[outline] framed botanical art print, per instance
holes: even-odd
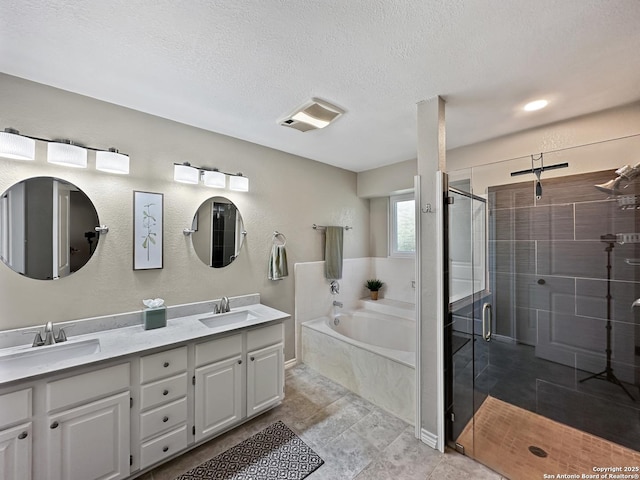
[[[133,270],[163,269],[163,194],[137,191],[134,191],[134,202],[133,255]]]

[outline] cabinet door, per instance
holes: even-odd
[[[278,344],[248,353],[247,372],[247,415],[250,416],[268,408],[280,402],[284,397],[284,375],[283,344]]]
[[[196,382],[195,387],[195,412],[196,442],[231,426],[242,418],[242,356],[238,355],[228,359],[195,369]]]
[[[56,414],[48,416],[48,470],[51,480],[110,480],[123,479],[129,476],[129,416],[129,391],[109,397]]]
[[[7,430],[0,431],[0,480],[28,480],[32,479],[31,470],[32,432],[31,423],[27,423]]]

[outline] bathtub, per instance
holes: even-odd
[[[353,311],[314,319],[302,324],[302,360],[307,365],[385,410],[412,424],[415,416],[415,315],[407,303],[401,308],[395,308],[399,302],[381,300],[378,304],[363,302],[363,307]]]

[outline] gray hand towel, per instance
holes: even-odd
[[[287,276],[288,276],[288,270],[286,250],[284,245],[279,245],[273,244],[269,261],[268,276],[269,280],[280,280]]]
[[[342,227],[331,226],[326,227],[325,244],[325,278],[330,279],[342,279],[343,254],[343,236],[344,228]]]

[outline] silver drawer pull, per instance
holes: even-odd
[[[169,391],[170,390],[165,389],[162,394],[164,395],[162,396],[164,396],[168,395]]]
[[[163,367],[165,368],[169,367],[170,363],[168,362],[164,362]]]
[[[162,420],[165,424],[169,419],[169,418],[170,417],[166,416],[165,417],[164,416]]]
[[[18,437],[18,439],[22,440],[23,439],[27,438],[28,434],[29,433],[25,431],[21,433],[20,433]]]
[[[250,360],[253,361],[256,359],[252,356],[251,358],[250,356]]]
[[[238,362],[238,364],[242,364],[242,360],[238,360],[237,364]]]
[[[53,429],[57,428],[59,426],[59,422],[58,421],[54,421],[51,425],[50,428]]]
[[[170,449],[168,448],[170,447],[167,446],[163,447],[162,451],[163,449],[163,452],[167,453],[166,452]]]

